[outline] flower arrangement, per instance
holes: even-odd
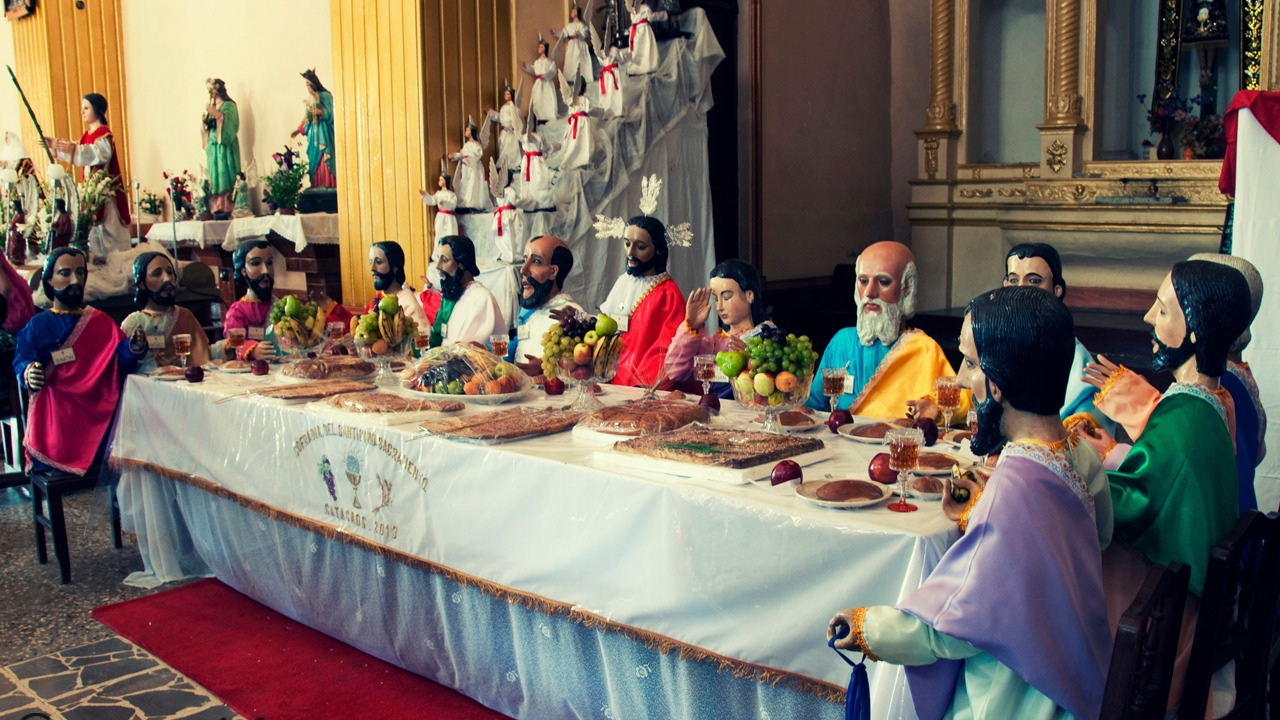
[[[1137,96],[1138,101],[1146,111],[1146,115],[1152,134],[1163,134],[1173,132],[1178,125],[1184,121],[1192,111],[1193,105],[1198,103],[1198,98],[1185,99],[1175,89],[1168,97],[1158,102],[1153,101],[1152,106],[1148,108],[1145,103],[1147,97],[1144,93]]]
[[[294,210],[297,206],[308,164],[303,160],[293,160],[296,154],[286,147],[286,152],[274,154],[273,158],[277,163],[279,169],[263,178],[265,186],[264,198],[268,203],[285,210]]]
[[[78,184],[79,207],[76,219],[76,239],[87,238],[88,229],[93,223],[96,215],[116,193],[123,190],[120,180],[116,177],[110,175],[104,170],[96,170],[82,183]]]
[[[162,174],[168,184],[167,192],[173,207],[175,219],[188,219],[195,216],[194,199],[192,189],[195,184],[195,178],[189,171],[184,170],[179,173],[171,173],[166,171]]]
[[[144,213],[155,216],[161,216],[164,211],[164,197],[146,189],[140,191],[138,202],[140,210]]]
[[[1193,157],[1200,159],[1219,159],[1224,157],[1227,144],[1227,140],[1222,118],[1216,114],[1201,118],[1189,114],[1183,125],[1180,140],[1182,146],[1190,150]]]

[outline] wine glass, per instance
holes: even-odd
[[[180,360],[180,367],[187,368],[187,358],[191,352],[191,347],[192,335],[183,333],[185,334],[177,334],[173,336],[174,349]]]
[[[960,388],[957,384],[955,376],[939,376],[934,383],[937,391],[937,404],[943,415],[943,428],[950,428],[952,414],[959,407],[960,394]]]
[[[504,333],[502,334],[494,334],[489,337],[491,352],[500,359],[504,359],[508,355],[510,336]]]
[[[839,396],[846,393],[848,377],[846,368],[822,368],[823,388],[823,394],[829,398],[831,413],[836,410]]]
[[[923,438],[923,432],[917,428],[893,428],[887,432],[891,469],[898,471],[899,499],[887,506],[889,510],[896,512],[909,512],[916,511],[918,507],[906,501],[906,486],[908,477],[918,464],[920,446]]]
[[[710,354],[698,355],[694,357],[694,377],[702,383],[702,394],[705,396],[709,394],[710,386],[710,382],[714,379],[716,367],[715,362],[715,356]]]
[[[325,328],[325,332],[328,343],[327,349],[330,351],[336,346],[341,343],[347,333],[348,325],[342,322],[327,322]]]
[[[245,344],[246,336],[246,332],[245,328],[229,328],[225,330],[226,337],[224,347],[225,360],[236,360],[237,350]]]

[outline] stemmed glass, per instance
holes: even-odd
[[[180,359],[180,367],[187,368],[187,358],[191,352],[191,343],[192,339],[191,334],[177,334],[173,336],[174,348]]]
[[[237,350],[245,344],[246,336],[246,332],[245,328],[230,328],[225,330],[226,339],[224,347],[225,360],[235,360],[237,355]]]
[[[846,368],[822,368],[823,388],[823,393],[829,400],[831,413],[836,410],[839,396],[846,392],[848,376]]]
[[[702,395],[709,395],[710,383],[715,377],[715,355],[706,354],[694,356],[694,378],[702,382]]]
[[[887,432],[890,460],[890,468],[898,472],[899,499],[887,506],[889,510],[896,512],[909,512],[916,511],[918,507],[906,501],[906,491],[907,477],[918,467],[919,451],[923,436],[922,431],[916,428],[893,428]]]
[[[937,391],[937,404],[943,415],[943,428],[950,428],[952,415],[959,405],[960,397],[960,388],[957,384],[955,376],[939,376],[934,383]]]
[[[325,329],[328,345],[327,349],[331,352],[334,347],[341,343],[347,332],[348,328],[347,324],[340,322],[328,322]]]

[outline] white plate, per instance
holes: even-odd
[[[972,464],[971,462],[952,453],[939,451],[934,449],[929,449],[921,448],[921,454],[931,453],[945,456],[953,461],[953,464],[958,465],[963,468]],[[938,469],[919,467],[915,470],[915,475],[945,476],[951,473],[951,465]]]
[[[225,367],[220,367],[219,371],[232,374],[246,373],[250,373],[253,369],[248,367],[243,368],[237,367],[233,367],[229,368]]]
[[[819,506],[824,507],[842,509],[854,509],[871,506],[879,503],[891,496],[892,492],[888,486],[869,480],[865,480],[858,478],[839,478],[831,480],[813,480],[803,482],[795,488],[795,494],[802,499]],[[862,482],[880,491],[880,496],[873,499],[862,499],[846,501],[835,501],[823,500],[816,495],[817,490],[828,483],[833,482],[839,479],[848,479]]]
[[[877,438],[858,437],[851,434],[855,428],[873,424],[882,423],[893,427],[892,423],[886,423],[882,421],[874,421],[870,422],[861,422],[847,423],[843,425],[838,429],[837,434],[853,441],[867,444],[882,445],[886,443],[885,437]]]
[[[149,376],[156,380],[170,382],[175,381],[184,380],[185,376],[181,374],[175,375],[170,374],[166,375],[154,374]]]

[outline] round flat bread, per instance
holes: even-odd
[[[924,476],[916,478],[911,484],[911,489],[922,493],[937,494],[943,492],[944,482],[936,477]]]
[[[825,484],[816,490],[816,497],[822,500],[833,502],[845,502],[855,500],[871,500],[881,497],[882,491],[865,481],[857,480],[836,480]]]

